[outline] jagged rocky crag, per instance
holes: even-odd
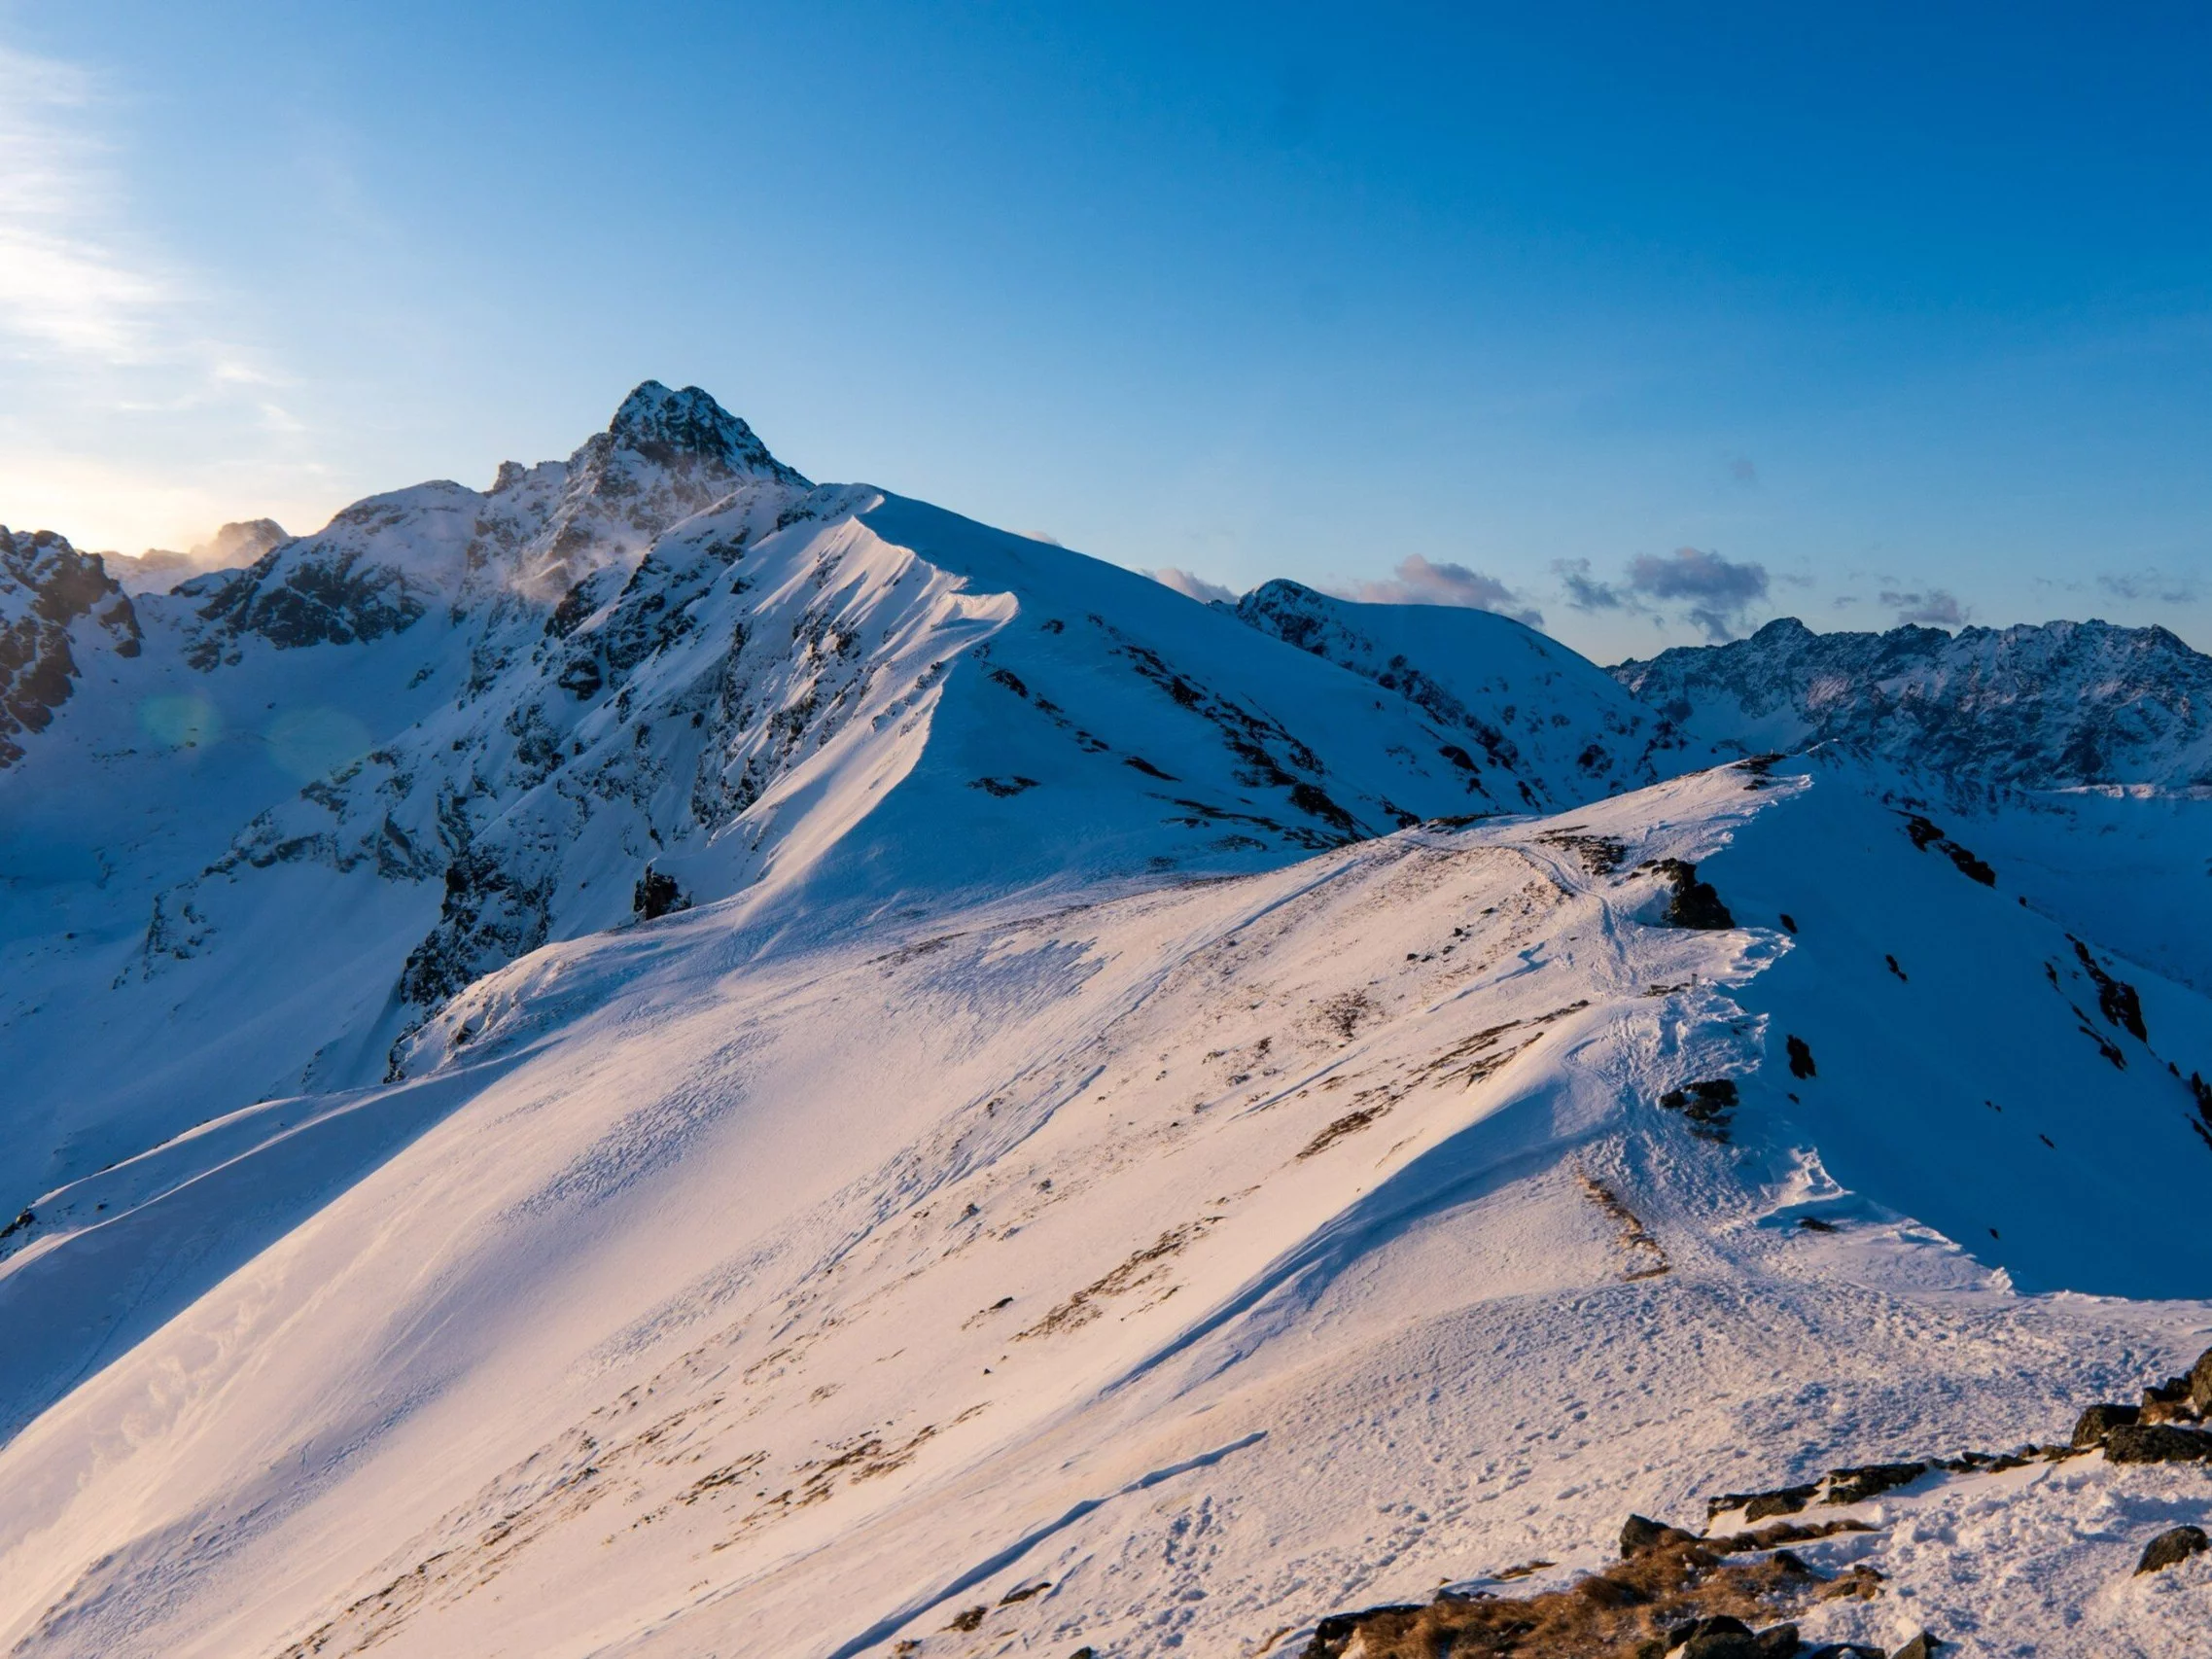
[[[57,707],[71,695],[79,672],[76,650],[106,650],[128,658],[140,651],[140,633],[131,601],[105,572],[97,555],[81,554],[63,537],[44,531],[17,535],[0,525],[0,769],[23,759],[23,736],[45,730]]]
[[[1907,625],[1885,633],[1814,633],[1796,618],[1772,620],[1746,639],[1720,646],[1675,648],[1609,670],[1641,702],[1706,743],[1798,751],[1819,742],[1840,745],[1925,776],[2037,790],[2110,786],[2212,787],[2212,660],[2159,626],[2129,628],[2094,621],[1944,630]]]

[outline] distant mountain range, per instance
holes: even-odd
[[[1886,633],[1815,634],[1794,618],[1780,618],[1742,640],[1720,646],[1676,649],[1610,670],[1638,698],[1689,731],[1726,749],[1793,751],[1834,743],[1930,777],[2046,790],[2102,786],[2212,787],[2212,661],[2161,627],[2125,628],[2095,620],[1957,632],[1907,625]]]

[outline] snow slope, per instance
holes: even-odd
[[[2040,1004],[2083,1000],[2062,931],[1965,874],[1852,790],[1725,769],[1542,821],[1395,834],[1277,871],[1041,910],[1003,905],[798,950],[765,951],[726,905],[539,951],[462,995],[413,1040],[405,1069],[469,1094],[465,1104],[50,1410],[4,1451],[7,1633],[28,1652],[861,1653],[912,1639],[927,1652],[1244,1650],[1323,1613],[1529,1560],[1593,1565],[1625,1512],[1695,1513],[1703,1495],[1918,1449],[2062,1437],[2075,1401],[2187,1359],[2212,1326],[2204,1304],[2113,1300],[2204,1282],[2196,1201],[2212,1163],[2161,1056],[2212,1057],[2212,1009],[2189,991],[2144,982],[2145,1044],[2086,1005],[2089,1037]],[[2204,1517],[2212,1490],[2154,1468],[2019,1484],[2006,1526],[2066,1542],[2060,1587],[2001,1598],[1916,1534],[1852,1544],[1892,1575],[1885,1599],[1834,1611],[1838,1631],[1972,1630],[1990,1651],[2161,1653],[2212,1611],[2212,1583],[2129,1597],[2134,1531],[2082,1535],[2084,1512]],[[93,1292],[101,1233],[208,1204],[179,1168],[113,1203],[9,1262],[9,1293],[36,1269]],[[1665,926],[1660,856],[1696,860],[1744,925],[1712,933]],[[1715,1076],[1741,1084],[1732,1121],[1697,1121],[1659,1097]],[[2053,1631],[2053,1596],[2094,1599],[2088,1626]],[[1914,1216],[1950,1178],[1949,1234]],[[1789,1076],[1784,1036],[1809,1041],[1818,1075]]]

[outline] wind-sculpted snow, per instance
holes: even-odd
[[[2161,627],[2126,628],[2096,621],[1959,630],[1907,626],[1885,633],[1814,634],[1794,618],[1781,618],[1728,646],[1672,649],[1650,660],[1623,662],[1611,673],[1644,702],[1705,741],[1744,752],[1837,743],[1933,779],[1974,788],[1994,785],[2042,790],[2106,785],[2212,786],[2212,661]]]

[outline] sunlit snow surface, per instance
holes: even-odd
[[[627,450],[611,440],[477,494],[429,485],[361,533],[408,543],[364,604],[421,600],[411,625],[341,645],[224,636],[237,661],[185,662],[207,629],[192,595],[138,602],[147,652],[122,660],[82,642],[78,688],[0,785],[9,1079],[0,1170],[36,1220],[0,1245],[0,1639],[23,1654],[776,1655],[1280,1653],[1323,1615],[1545,1561],[1536,1588],[1601,1565],[1629,1510],[1700,1526],[1706,1497],[1806,1480],[1832,1466],[2063,1440],[2083,1403],[2128,1398],[2212,1343],[2212,1159],[2185,1078],[2212,1067],[2203,799],[2073,791],[1957,808],[1892,765],[1838,752],[1717,769],[1595,670],[1498,618],[1406,614],[1276,591],[1261,626],[1106,566],[869,489],[816,488],[718,432],[748,479],[704,508]],[[1862,1509],[1876,1532],[1801,1546],[1816,1566],[1870,1561],[1885,1593],[1808,1614],[1806,1638],[1900,1642],[1924,1627],[1988,1654],[2171,1655],[2212,1631],[2212,1557],[2134,1577],[2151,1534],[2212,1516],[2212,1475],[2085,1459],[1988,1476],[1931,1476]],[[1737,926],[1670,927],[1662,859],[1695,862]],[[650,862],[693,906],[640,922],[632,892]],[[1703,1123],[1662,1097],[1725,1077],[1740,1098]],[[2091,967],[2139,992],[2142,1039],[2103,1007]],[[430,943],[451,990],[409,997]]]
[[[2120,1073],[2066,1020],[2006,1014],[2066,944],[2060,930],[1914,847],[1878,808],[1831,784],[1729,769],[1581,810],[1568,833],[1626,842],[1620,874],[1592,874],[1557,821],[1403,834],[1258,876],[1021,913],[984,908],[912,935],[758,955],[717,910],[544,950],[469,992],[415,1041],[407,1082],[313,1122],[225,1127],[65,1194],[81,1226],[10,1262],[7,1288],[94,1300],[159,1237],[254,1229],[250,1198],[311,1180],[316,1137],[343,1160],[349,1114],[425,1114],[424,1090],[460,1089],[466,1103],[73,1392],[2,1453],[9,1631],[35,1652],[272,1652],[314,1632],[323,1651],[835,1653],[918,1636],[933,1650],[1233,1651],[1345,1604],[1402,1597],[1533,1557],[1591,1567],[1627,1509],[1696,1517],[1703,1497],[1870,1460],[2061,1437],[2076,1405],[2193,1356],[2210,1324],[2201,1306],[2018,1294],[2012,1286],[2169,1294],[2212,1266],[2195,1218],[2205,1166],[2175,1082],[2139,1043]],[[2152,1523],[2212,1511],[2202,1476],[2078,1464],[1898,1498],[1911,1520],[1847,1547],[1892,1575],[1889,1597],[1827,1616],[1835,1633],[1973,1632],[1994,1651],[2158,1652],[2205,1614],[2207,1573],[2127,1576]],[[1699,858],[1746,925],[1710,935],[1652,926],[1665,889],[1633,865],[1658,855]],[[1654,1100],[1677,1081],[1742,1078],[1732,1145],[1699,1139]],[[2212,1047],[2203,1003],[2170,987],[2146,994],[2154,1048]],[[1802,1082],[1765,1060],[1787,1025],[1821,1068]],[[1054,1588],[947,1634],[953,1614],[1042,1579]],[[1653,1243],[1629,1246],[1589,1182],[1632,1206]]]

